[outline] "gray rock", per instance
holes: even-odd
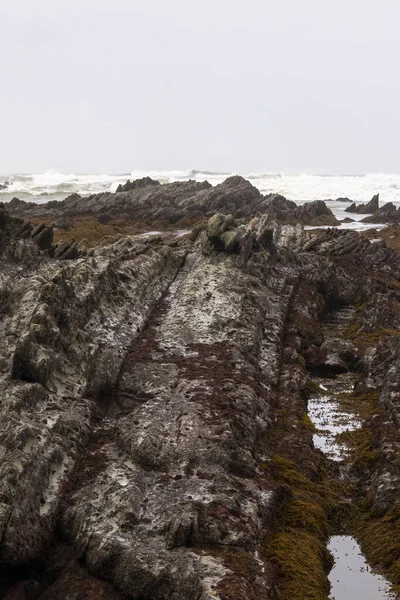
[[[290,493],[274,476],[273,457],[278,450],[301,460],[306,475],[319,481],[321,463],[312,446],[312,432],[301,433],[307,375],[302,354],[310,365],[324,365],[333,373],[351,367],[358,357],[355,346],[336,337],[323,341],[318,329],[328,307],[354,303],[361,294],[366,304],[356,312],[363,331],[399,326],[396,280],[400,280],[400,255],[383,244],[374,244],[358,233],[329,229],[314,238],[300,224],[278,225],[266,210],[242,224],[228,214],[213,218],[201,234],[172,247],[161,239],[145,241],[127,235],[108,239],[78,260],[62,261],[39,250],[33,239],[18,238],[21,223],[5,217],[0,260],[6,308],[0,315],[0,471],[0,558],[5,571],[37,563],[47,556],[43,581],[50,581],[44,599],[78,600],[88,589],[98,597],[203,600],[226,597],[226,590],[236,590],[231,598],[272,598],[276,576],[264,551],[265,541],[274,529],[280,504]],[[364,357],[360,369],[381,393],[380,400],[390,414],[398,414],[398,346],[382,343],[382,349]],[[388,509],[394,501],[395,462],[386,450],[386,469],[374,472],[370,484],[378,510]],[[226,193],[229,208],[254,191],[234,177],[212,198],[217,204]],[[51,569],[55,531],[71,549],[56,574]],[[283,438],[275,423],[280,414],[289,421]],[[383,267],[390,267],[391,287],[381,284]],[[210,194],[216,190],[189,185],[186,191]],[[243,553],[250,572],[231,556]],[[59,256],[66,254],[73,244],[58,247]],[[377,491],[382,483],[386,494]]]

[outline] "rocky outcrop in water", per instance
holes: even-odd
[[[322,579],[329,561],[322,545],[328,530],[310,525],[309,512],[315,509],[322,524],[328,510],[319,504],[327,472],[323,457],[312,447],[312,433],[306,422],[307,365],[366,369],[372,378],[374,358],[360,357],[352,342],[324,336],[320,326],[329,310],[363,300],[358,317],[360,326],[373,331],[390,320],[394,327],[400,277],[400,255],[382,242],[372,244],[360,234],[332,229],[314,238],[299,225],[280,226],[267,212],[244,221],[236,212],[265,201],[253,187],[233,179],[221,190],[204,188],[197,193],[216,192],[210,204],[220,204],[225,193],[228,205],[185,239],[123,237],[106,241],[84,256],[76,255],[73,242],[69,247],[53,246],[45,226],[36,229],[3,211],[4,233],[1,247],[0,330],[0,457],[0,592],[4,598],[77,600],[83,597],[147,600],[258,600],[275,597],[287,573],[278,542],[283,543],[285,557],[299,534],[302,538],[308,561]],[[304,498],[306,484],[312,486],[312,499]],[[275,207],[286,208],[283,199],[274,199]],[[311,208],[315,214],[324,208],[318,203]],[[378,389],[386,383],[376,378]]]
[[[354,201],[352,205],[345,209],[345,212],[361,214],[372,214],[377,212],[379,208],[379,193],[372,198],[370,202],[366,204],[357,205]]]
[[[400,209],[395,206],[392,202],[388,202],[379,208],[374,214],[364,218],[362,222],[371,223],[400,223]]]

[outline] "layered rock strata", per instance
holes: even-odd
[[[357,302],[361,292],[364,304],[357,317],[361,326],[371,331],[396,325],[400,255],[382,242],[372,244],[358,233],[329,230],[314,238],[299,225],[282,227],[265,214],[246,223],[227,212],[214,215],[205,226],[196,228],[189,238],[171,241],[127,236],[96,248],[89,256],[59,258],[35,240],[46,228],[22,238],[8,221],[3,230],[1,283],[0,480],[0,589],[4,598],[76,600],[82,597],[146,600],[258,600],[275,597],[280,571],[271,549],[282,509],[296,491],[276,470],[276,452],[295,462],[302,476],[323,485],[324,462],[301,423],[306,409],[307,367],[334,369],[359,368],[351,341],[323,340],[318,325],[332,309]],[[395,370],[389,378],[374,376],[376,360],[367,353],[361,363],[381,395],[388,414],[396,414],[392,392],[396,385]],[[324,578],[323,530],[318,539],[316,560]],[[287,415],[289,426],[283,437],[278,426]],[[397,352],[395,344],[386,362],[390,370]],[[396,501],[388,496],[386,512]]]

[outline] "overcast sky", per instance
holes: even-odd
[[[202,169],[218,171],[272,171],[326,173],[400,172],[400,85],[399,68],[400,46],[400,0],[145,0],[1,0],[0,11],[0,172],[40,172],[51,169],[67,172],[127,172],[137,169]]]

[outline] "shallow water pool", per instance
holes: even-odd
[[[382,577],[374,573],[368,565],[356,540],[350,536],[333,536],[330,541],[328,548],[334,557],[335,561],[334,566],[329,575],[329,579],[331,583],[331,595],[328,597],[332,600],[395,600],[396,596],[390,592],[390,584]]]

